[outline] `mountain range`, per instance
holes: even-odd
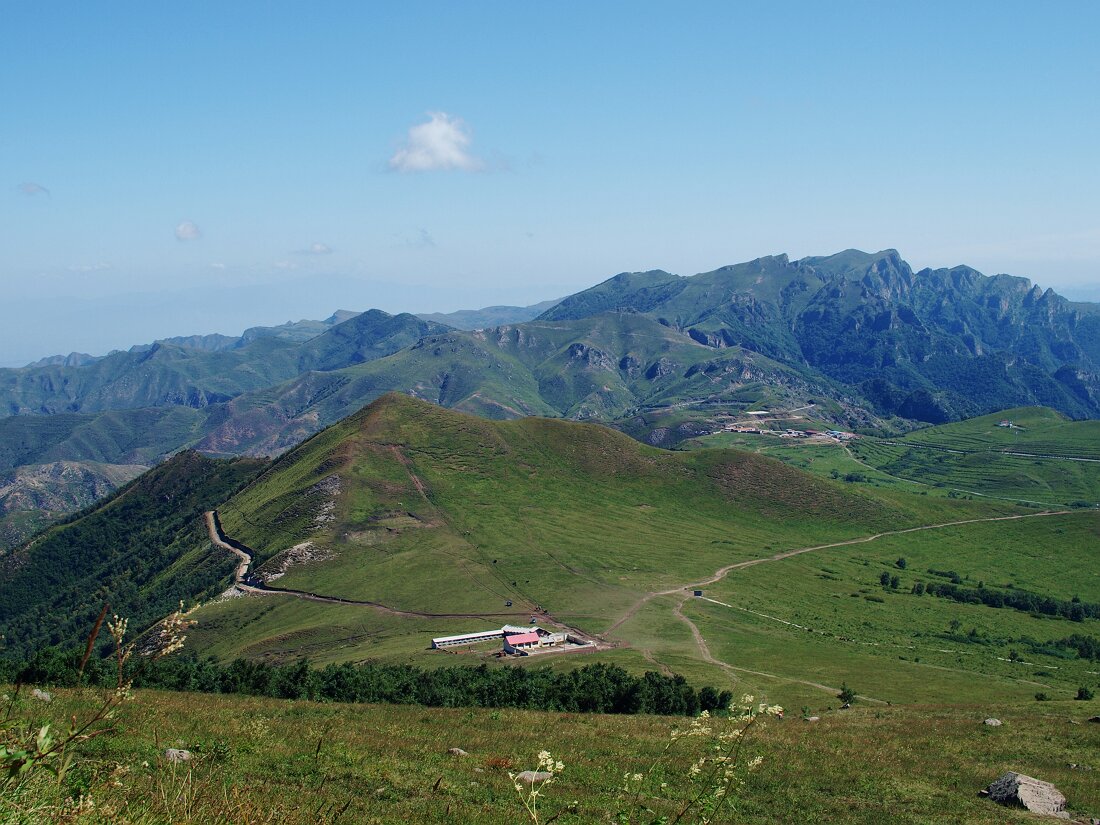
[[[48,513],[56,516],[186,446],[220,456],[277,454],[392,389],[450,407],[498,419],[533,415],[602,421],[662,447],[701,433],[714,410],[789,409],[812,404],[816,420],[848,428],[908,429],[1023,405],[1047,405],[1076,418],[1100,417],[1100,305],[1070,301],[1008,274],[988,277],[966,266],[915,272],[894,250],[871,253],[849,250],[826,257],[771,256],[689,277],[659,271],[625,273],[557,302],[435,315],[339,312],[327,319],[250,330],[239,336],[208,335],[166,339],[97,358],[75,354],[0,372],[0,518],[9,547],[42,523],[42,490],[50,490]]]

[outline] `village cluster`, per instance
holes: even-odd
[[[835,430],[822,431],[810,429],[801,430],[788,428],[783,430],[767,429],[756,426],[736,423],[727,425],[723,428],[724,431],[742,433],[777,436],[781,438],[826,438],[841,442],[845,442],[858,438],[858,435],[850,432]]]
[[[476,644],[497,639],[502,639],[502,649],[499,655],[510,655],[525,656],[554,651],[565,652],[594,648],[594,643],[567,632],[552,632],[533,624],[526,627],[522,626],[506,625],[498,629],[433,638],[431,648],[436,649],[444,649]]]

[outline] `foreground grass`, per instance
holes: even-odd
[[[71,821],[124,823],[193,822],[515,823],[525,821],[506,771],[533,768],[537,751],[547,749],[566,764],[560,780],[547,789],[543,809],[551,813],[576,800],[576,811],[561,814],[558,823],[614,822],[624,773],[645,772],[682,719],[384,706],[349,706],[250,698],[141,691],[116,720],[116,733],[90,742],[69,779],[73,790],[86,790],[96,805]],[[1100,813],[1100,786],[1093,772],[1070,768],[1071,763],[1099,768],[1100,725],[1085,723],[1097,702],[1065,702],[864,708],[823,713],[820,722],[804,722],[794,713],[753,734],[747,752],[765,757],[758,772],[751,775],[728,821],[753,823],[838,821],[859,823],[1024,822],[1035,819],[977,798],[977,791],[1008,769],[1050,780],[1067,795],[1071,809],[1084,815]],[[94,693],[61,691],[52,704],[31,709],[61,720],[94,705]],[[686,753],[673,757],[662,780],[681,788],[691,760]],[[0,796],[0,822],[38,822],[33,816],[19,818],[10,796]],[[162,760],[164,747],[189,748],[196,758],[175,767]],[[1005,721],[1001,728],[985,727],[980,721],[991,714]],[[469,756],[449,756],[450,747],[462,747]],[[49,791],[41,785],[30,790],[44,800]]]

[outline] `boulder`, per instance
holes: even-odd
[[[984,725],[996,727],[997,726],[1001,726],[1002,724],[1001,720],[994,718],[986,718],[983,723]]]
[[[192,759],[192,755],[188,750],[172,748],[165,749],[165,759],[171,763],[176,763],[189,761]]]
[[[448,750],[449,755],[462,757],[468,755],[467,751],[457,747],[453,747]]]
[[[804,717],[804,721],[809,722],[815,722],[820,721],[820,717],[818,716],[806,716],[808,717]]]
[[[1087,719],[1087,721],[1093,723],[1100,723],[1100,716],[1093,716]]]
[[[516,781],[532,784],[536,782],[541,782],[552,778],[553,774],[545,771],[534,771],[529,770],[518,773],[515,777]]]
[[[1002,805],[1022,807],[1033,813],[1069,819],[1069,815],[1066,811],[1066,798],[1052,784],[1014,772],[1007,772],[988,786],[985,793],[992,800]]]

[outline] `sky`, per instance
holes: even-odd
[[[968,264],[984,272],[1019,274],[1076,299],[1100,299],[1100,2],[882,2],[235,3],[68,2],[5,0],[0,12],[0,365],[17,365],[53,353],[105,351],[172,335],[240,331],[249,326],[328,316],[336,309],[432,312],[542,301],[586,288],[619,272],[661,268],[684,276],[769,254],[822,255],[848,248],[897,250],[916,268]]]

